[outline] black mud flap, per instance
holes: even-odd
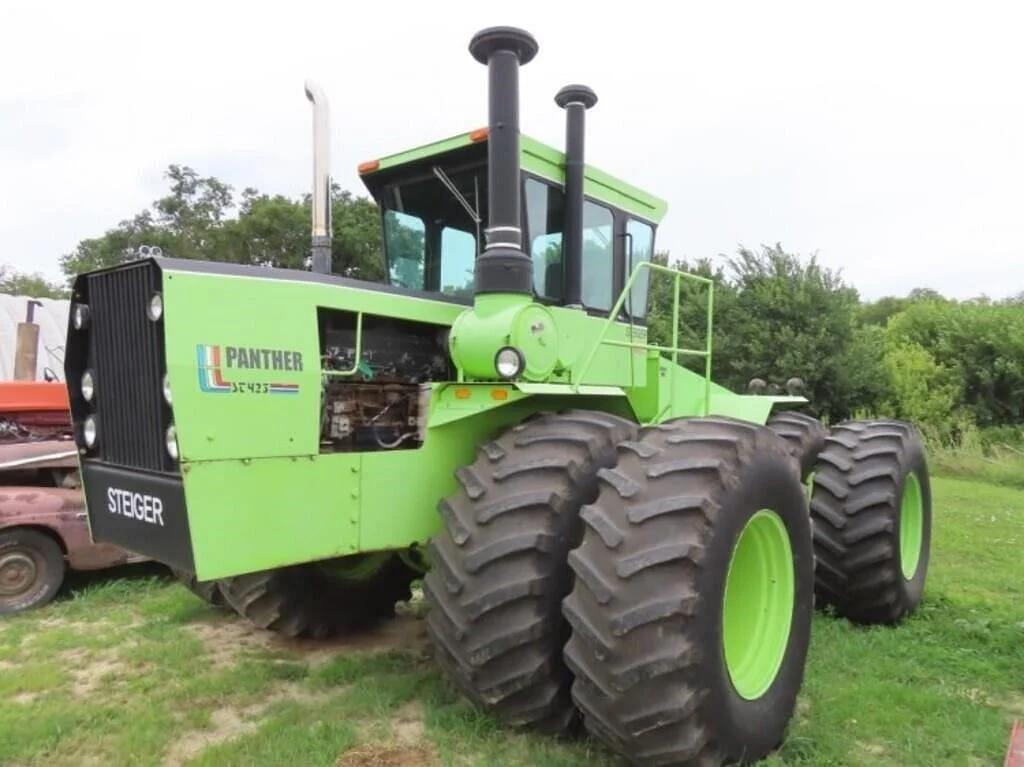
[[[182,482],[181,478],[147,473],[87,461],[83,463],[82,471],[91,531],[94,541],[114,544],[181,570],[194,572],[194,561]]]

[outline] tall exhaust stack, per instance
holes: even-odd
[[[582,306],[582,248],[584,179],[585,112],[597,103],[597,95],[586,85],[566,85],[555,96],[556,104],[566,110],[565,173],[565,200],[563,237],[565,265],[565,303],[569,306]]]
[[[489,78],[488,141],[488,225],[485,231],[486,246],[475,265],[475,294],[504,293],[532,295],[532,261],[523,251],[521,224],[519,99],[518,79],[520,66],[532,61],[538,50],[538,44],[532,35],[523,30],[511,27],[492,27],[478,32],[470,42],[469,51],[477,61],[487,65]]]
[[[311,270],[316,273],[331,274],[331,258],[332,248],[331,197],[329,116],[328,101],[322,89],[314,82],[307,80],[305,84],[305,93],[313,107],[313,180],[312,203],[312,255]]]

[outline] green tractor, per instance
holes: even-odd
[[[359,166],[362,179],[381,209],[387,280],[377,285],[331,274],[326,102],[316,86],[306,85],[314,114],[313,249],[309,272],[164,258],[142,260],[83,275],[74,284],[66,370],[93,536],[167,563],[204,597],[285,635],[321,637],[385,619],[420,578],[429,604],[428,631],[443,671],[475,703],[509,725],[562,735],[580,725],[637,765],[707,764],[758,759],[780,744],[802,682],[814,600],[859,623],[895,623],[919,603],[928,562],[931,515],[928,472],[920,439],[913,426],[895,421],[850,422],[831,429],[798,412],[803,397],[735,394],[711,381],[712,282],[653,263],[655,230],[666,212],[665,202],[584,163],[584,116],[597,97],[585,86],[567,86],[555,98],[567,115],[565,153],[519,134],[518,72],[539,50],[533,36],[516,28],[491,28],[474,36],[469,51],[489,72],[489,126]],[[707,293],[706,345],[681,349],[678,333],[680,284],[698,282]],[[644,327],[651,279],[671,280],[675,295],[671,345],[652,344]],[[813,475],[810,514],[804,482]],[[698,359],[696,373],[679,362]]]

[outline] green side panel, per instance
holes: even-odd
[[[166,324],[166,355],[180,451],[184,462],[211,460],[316,454],[319,450],[320,374],[317,306],[388,316],[447,326],[453,322],[464,306],[349,286],[284,280],[166,271],[163,284]],[[230,348],[279,351],[291,360],[301,357],[301,370],[220,368],[223,382],[241,389],[233,392],[205,384],[198,356],[215,348],[226,358]],[[272,384],[296,386],[295,393],[268,393]]]
[[[185,495],[197,575],[204,580],[353,553],[359,550],[361,454],[337,454],[320,456],[190,463],[184,475]]]
[[[667,202],[588,164],[585,169],[585,193],[591,197],[622,209],[656,224],[661,222],[667,211]],[[565,157],[564,153],[526,135],[521,135],[521,167],[525,170],[560,184],[564,184]],[[470,137],[470,132],[459,135],[379,158],[378,170],[385,170],[466,147],[474,143]]]

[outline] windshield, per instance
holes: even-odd
[[[472,295],[475,259],[478,253],[482,221],[485,216],[486,172],[484,164],[451,168],[435,165],[422,174],[387,187],[381,200],[384,211],[384,241],[390,284],[413,289],[440,292],[453,296],[468,297]]]

